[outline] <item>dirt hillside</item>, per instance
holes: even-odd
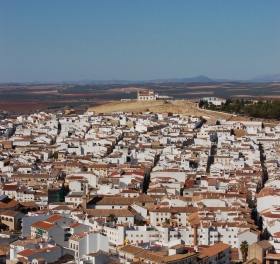
[[[89,108],[88,111],[93,111],[98,114],[99,113],[108,113],[116,111],[137,112],[144,112],[148,111],[153,112],[171,112],[175,114],[188,114],[192,115],[195,114],[199,114],[200,110],[196,109],[196,104],[194,103],[183,100],[167,100],[145,101],[141,101],[134,100],[130,101],[118,101],[94,107]]]

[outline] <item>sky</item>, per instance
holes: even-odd
[[[95,80],[144,80],[164,78],[185,78],[203,75],[212,78],[246,80],[261,74],[280,74],[280,0],[236,0],[232,1],[218,0],[175,0],[171,1],[159,0],[75,0],[48,0],[0,0],[0,82],[19,82],[42,81],[48,82],[75,81],[86,79]]]

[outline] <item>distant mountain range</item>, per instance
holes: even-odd
[[[220,82],[251,82],[255,83],[262,82],[276,82],[280,81],[280,74],[273,74],[275,75],[269,74],[271,75],[260,75],[248,80],[244,80],[222,79],[212,79],[206,76],[202,75],[197,76],[190,78],[178,78],[160,79],[142,80],[137,80],[133,81],[129,80],[99,80],[101,81],[87,79],[78,81],[72,83],[80,83],[101,84],[123,84],[144,83],[161,83],[165,82],[176,83],[176,82],[183,83],[199,83]],[[62,83],[67,83],[67,81],[66,81]]]
[[[249,83],[276,82],[280,82],[280,74],[268,74],[264,75],[260,75],[248,80],[244,80],[222,79],[212,79],[208,77],[201,75],[195,77],[189,78],[176,78],[164,79],[140,80],[133,80],[135,81],[127,80],[119,80],[115,79],[109,80],[97,80],[85,79],[77,81],[73,81],[49,82],[42,82],[38,81],[19,83],[22,84],[50,84],[54,83],[69,84],[69,83],[74,84],[98,84],[102,85],[107,84],[124,84],[147,83],[162,83],[166,82],[175,83],[199,83],[222,82],[244,82]]]
[[[280,82],[280,74],[268,74],[264,75],[260,75],[253,78],[248,81],[257,82]]]

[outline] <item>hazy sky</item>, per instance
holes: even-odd
[[[105,80],[112,79],[145,80],[157,78],[181,78],[202,75],[214,78],[248,79],[260,74],[280,73],[280,0],[203,0],[182,1],[146,0],[110,0],[75,0],[54,0],[44,1],[0,0],[0,82],[80,80],[84,79]]]

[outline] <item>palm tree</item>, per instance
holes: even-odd
[[[248,246],[249,246],[247,241],[244,240],[240,245],[240,250],[242,254],[243,262],[245,262],[247,258],[248,250]]]
[[[118,219],[114,214],[110,214],[108,218],[109,218],[111,222],[117,222]]]

